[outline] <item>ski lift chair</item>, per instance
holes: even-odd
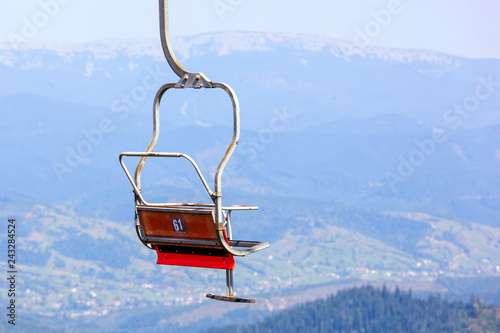
[[[120,154],[119,159],[122,167],[133,188],[135,199],[135,225],[138,236],[143,244],[157,253],[157,264],[218,269],[226,269],[226,296],[207,294],[206,298],[230,302],[254,303],[256,300],[239,298],[234,295],[233,280],[233,271],[235,267],[234,256],[244,256],[265,249],[271,245],[267,242],[233,240],[231,225],[231,213],[234,211],[259,209],[254,206],[223,206],[222,197],[222,174],[238,143],[240,136],[240,109],[238,99],[232,88],[225,84],[213,82],[202,73],[192,73],[183,68],[177,60],[170,44],[168,25],[168,0],[159,0],[160,8],[160,26],[162,46],[166,58],[171,68],[180,78],[179,82],[166,84],[161,87],[155,97],[153,111],[153,137],[145,152],[128,152]],[[160,135],[160,103],[165,92],[172,89],[185,89],[189,88],[223,89],[232,100],[234,129],[232,140],[215,173],[214,191],[212,191],[195,161],[187,154],[166,152],[152,152]],[[141,193],[141,172],[149,157],[162,158],[184,158],[192,164],[203,185],[213,202],[209,203],[148,203]],[[124,157],[141,157],[132,177],[124,162]]]

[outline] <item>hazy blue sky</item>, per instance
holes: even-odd
[[[216,31],[237,30],[275,32],[295,32],[327,35],[360,43],[405,48],[430,49],[470,57],[491,57],[500,58],[500,0],[490,0],[321,0],[171,0],[172,35],[190,35]],[[158,0],[119,1],[113,0],[0,0],[0,40],[7,41],[15,34],[31,41],[48,42],[84,42],[116,38],[158,38]],[[36,34],[26,28],[30,24],[35,24]],[[388,8],[392,10],[392,14],[386,16]],[[380,13],[377,23],[374,13]]]

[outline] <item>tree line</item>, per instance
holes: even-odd
[[[426,299],[413,298],[411,290],[407,292],[396,289],[393,293],[385,287],[381,288],[375,288],[371,286],[365,286],[341,291],[324,299],[306,303],[297,307],[273,315],[260,322],[252,324],[221,327],[209,329],[206,333],[272,333],[310,332],[314,333],[347,332],[363,333],[420,332],[500,332],[500,315],[500,309],[485,305],[482,301],[471,296],[470,302],[454,301],[447,301],[438,296],[430,296]]]

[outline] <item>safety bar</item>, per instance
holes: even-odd
[[[140,198],[141,202],[148,206],[154,206],[165,205],[163,204],[159,204],[149,203],[144,199],[138,186],[134,181],[131,176],[123,160],[123,156],[134,157],[159,157],[184,158],[191,162],[209,195],[212,197],[215,196],[213,192],[206,181],[199,168],[195,161],[189,156],[185,154],[179,153],[165,153],[143,152],[127,152],[120,154],[119,159],[121,165],[129,180],[132,185],[137,196]]]

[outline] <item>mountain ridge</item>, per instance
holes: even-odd
[[[334,56],[348,60],[353,56],[367,57],[375,56],[382,60],[406,63],[418,61],[454,67],[459,66],[461,57],[435,51],[408,49],[402,49],[374,46],[368,46],[364,48],[358,48],[347,41],[325,36],[305,34],[244,32],[223,32],[219,33],[210,33],[194,36],[172,38],[172,43],[181,60],[187,60],[193,56],[193,52],[199,56],[199,48],[204,45],[210,45],[209,49],[205,48],[203,52],[216,52],[218,56],[228,55],[233,52],[264,51],[274,51],[278,47],[287,47],[296,51],[312,51],[316,52],[327,50]],[[17,46],[4,42],[0,42],[0,52],[31,51],[50,51],[70,61],[78,53],[92,53],[96,59],[116,59],[118,53],[122,53],[132,58],[147,56],[162,60],[163,54],[160,44],[155,40],[134,40],[116,39],[77,44],[59,43],[27,43]],[[9,58],[5,53],[0,59],[0,63],[10,66],[15,55],[11,53]]]

